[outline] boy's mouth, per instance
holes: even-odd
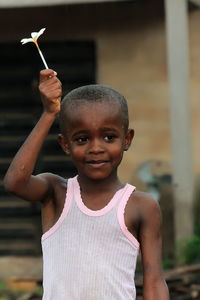
[[[107,162],[108,164],[108,161],[102,160],[90,160],[92,161],[87,161],[86,163],[91,166],[95,168],[98,168],[104,166]]]

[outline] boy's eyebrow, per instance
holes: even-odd
[[[79,130],[81,131],[77,131],[73,133],[72,137],[73,137],[80,134],[88,134],[89,132],[89,130]]]
[[[72,136],[73,137],[77,135],[84,134],[89,134],[90,132],[89,128],[88,130],[82,130],[74,132]],[[104,127],[100,129],[102,132],[108,131],[117,132],[119,131],[115,128],[111,127]]]
[[[117,132],[118,130],[116,128],[110,127],[104,127],[103,126],[102,131],[113,131]]]

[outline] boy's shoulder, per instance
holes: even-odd
[[[131,193],[130,199],[132,199],[132,201],[138,201],[142,202],[147,203],[157,202],[149,193],[135,189],[132,194]]]
[[[153,198],[149,193],[137,190],[135,190],[131,195],[129,201],[128,200],[129,207],[130,209],[135,211],[136,210],[140,216],[141,217],[147,217],[147,218],[151,215],[149,214],[155,213],[160,211],[160,207],[158,201]]]
[[[140,241],[140,234],[144,228],[149,228],[150,232],[152,227],[153,221],[156,220],[159,222],[161,216],[160,214],[160,210],[158,202],[149,194],[141,191],[136,190],[132,192],[132,193],[128,200],[127,204],[125,208],[125,222],[127,227],[132,234]]]

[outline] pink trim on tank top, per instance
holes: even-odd
[[[49,237],[50,236],[57,231],[67,215],[69,211],[71,205],[72,199],[73,194],[69,192],[73,190],[72,189],[70,185],[72,184],[72,179],[68,179],[67,186],[67,191],[64,206],[61,214],[59,218],[53,226],[47,231],[42,235],[41,240],[43,241]]]
[[[42,235],[41,240],[43,241],[57,231],[62,223],[66,217],[69,211],[72,201],[73,193],[76,195],[75,200],[80,210],[84,213],[89,216],[101,216],[105,214],[111,210],[115,205],[119,198],[121,198],[120,205],[119,203],[117,214],[119,224],[121,229],[124,234],[132,243],[136,248],[139,248],[139,243],[135,237],[129,232],[125,224],[124,217],[125,208],[128,200],[131,194],[136,188],[128,184],[127,184],[116,192],[113,197],[107,205],[101,209],[95,211],[90,209],[85,206],[82,200],[80,190],[80,186],[76,177],[68,179],[66,197],[63,209],[61,214],[59,218],[53,226],[47,231]]]
[[[121,197],[125,190],[127,185],[117,191],[112,198],[108,203],[106,206],[99,210],[92,210],[85,206],[82,199],[81,194],[79,182],[78,183],[77,177],[75,177],[73,182],[74,186],[74,193],[76,196],[75,198],[77,205],[82,212],[87,215],[93,217],[105,215],[107,213],[114,207],[118,199]]]
[[[122,231],[129,241],[137,248],[139,248],[140,245],[136,238],[131,234],[126,225],[125,222],[124,218],[125,208],[130,197],[133,191],[135,191],[136,188],[135,187],[128,184],[127,185],[126,192],[124,195],[124,196],[119,205],[117,213],[119,225],[120,225]]]

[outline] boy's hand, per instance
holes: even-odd
[[[40,92],[43,105],[46,112],[51,113],[56,115],[58,114],[60,110],[60,106],[62,91],[62,85],[59,79],[55,76],[58,74],[54,71],[50,69],[45,69],[40,72],[40,77],[39,90]]]

